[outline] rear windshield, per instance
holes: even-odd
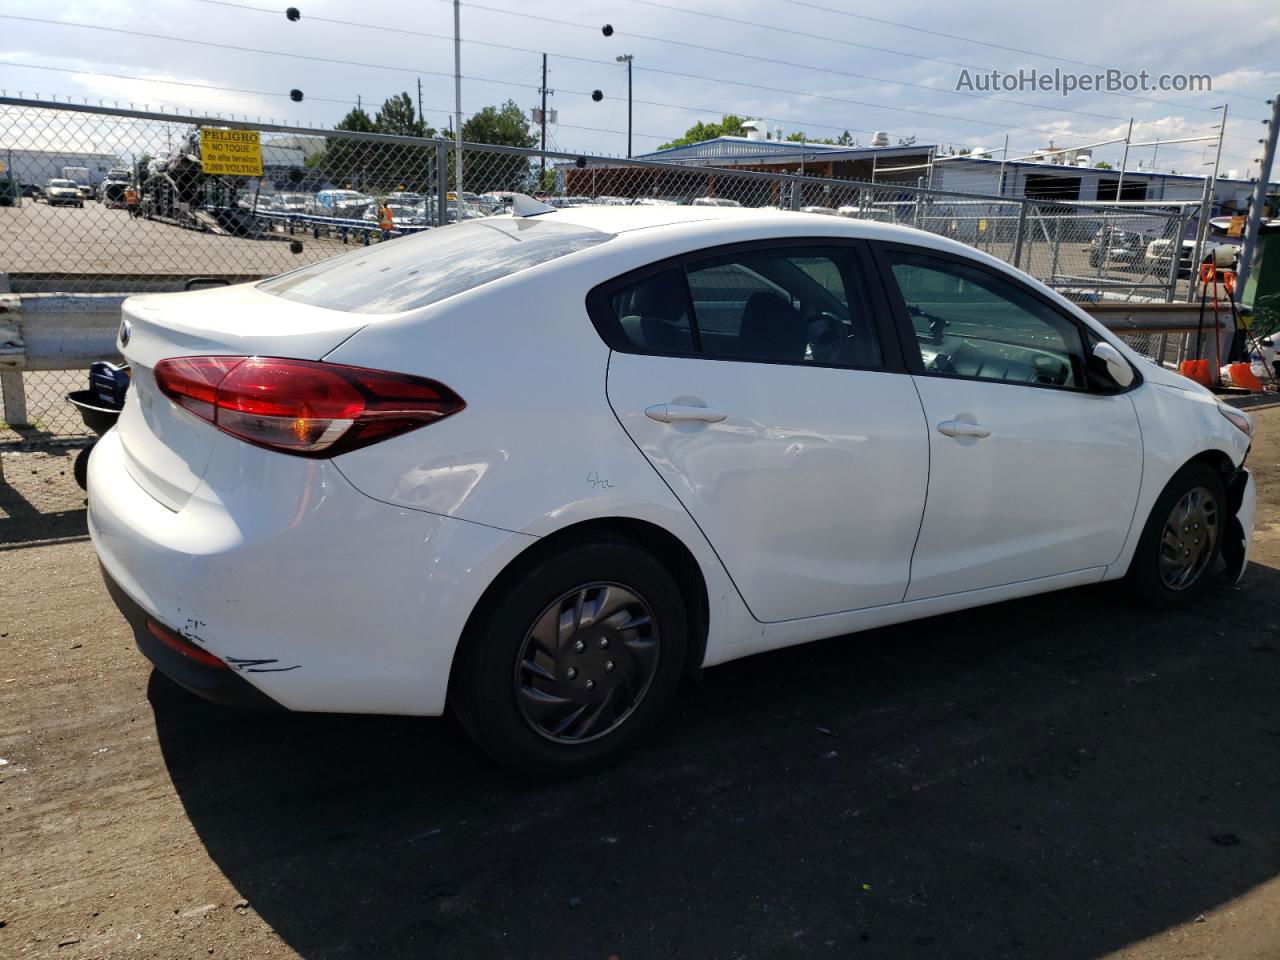
[[[426,306],[498,279],[611,239],[612,234],[551,220],[530,218],[487,218],[439,227],[295,270],[259,284],[260,289],[279,296],[317,306],[369,314],[397,313]]]

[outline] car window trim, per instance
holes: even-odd
[[[587,312],[599,336],[611,350],[628,354],[682,358],[721,362],[754,363],[871,372],[908,373],[895,324],[880,284],[874,281],[873,263],[863,238],[808,236],[745,241],[707,247],[658,260],[614,277],[592,288],[586,298]],[[625,336],[609,302],[610,297],[621,288],[669,270],[678,270],[683,277],[695,348],[700,348],[695,311],[687,271],[703,261],[788,247],[849,249],[852,254],[847,266],[861,282],[872,328],[879,341],[881,362],[874,366],[857,366],[846,363],[780,360],[709,355],[701,352],[652,350],[638,348]]]
[[[1035,289],[1017,278],[966,256],[925,246],[891,241],[868,241],[868,250],[881,277],[903,353],[904,365],[913,376],[918,376],[1051,390],[1086,396],[1117,396],[1134,390],[1143,383],[1141,372],[1131,364],[1135,380],[1126,388],[1097,389],[1089,369],[1088,336],[1098,336],[1077,318]],[[1081,387],[1014,381],[930,371],[925,368],[917,339],[905,301],[886,254],[890,249],[961,264],[996,280],[1006,282],[1045,307],[1074,327],[1079,337],[1084,363],[1084,383]]]

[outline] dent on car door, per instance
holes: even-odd
[[[913,558],[908,601],[1105,567],[1117,558],[1128,534],[1141,480],[1142,445],[1136,412],[1127,394],[1094,390],[1087,368],[1082,330],[1075,320],[1016,281],[963,257],[889,245],[879,250],[929,426],[931,458],[929,491],[918,543]]]
[[[911,550],[923,510],[928,451],[922,411],[909,376],[885,369],[880,333],[849,246],[759,248],[690,260],[610,285],[592,303],[593,318],[612,347],[607,386],[609,400],[624,428],[708,537],[753,614],[762,621],[782,621],[901,601],[907,583]]]

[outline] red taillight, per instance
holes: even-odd
[[[154,369],[159,389],[181,407],[234,436],[271,449],[306,456],[329,457],[436,421],[464,409],[464,401],[443,384],[424,378],[357,367],[292,359],[217,356],[176,358],[160,361]]]

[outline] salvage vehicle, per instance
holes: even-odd
[[[50,179],[47,183],[44,193],[48,206],[63,205],[69,205],[79,207],[84,207],[84,199],[77,184],[73,181],[66,179]]]
[[[299,268],[269,280],[191,293],[134,296],[125,302],[118,345],[134,375],[118,425],[97,443],[89,463],[88,526],[110,590],[147,657],[178,683],[213,700],[308,711],[456,716],[478,744],[505,765],[537,776],[572,775],[615,761],[655,727],[685,675],[754,653],[1059,589],[1127,578],[1129,593],[1163,607],[1187,603],[1214,578],[1238,579],[1248,560],[1256,494],[1246,463],[1251,420],[1191,381],[1144,360],[1074,304],[1012,266],[950,239],[870,220],[713,206],[592,206],[559,210],[521,195],[511,214],[458,223]]]
[[[1140,262],[1147,247],[1147,238],[1139,232],[1119,229],[1103,225],[1094,235],[1089,244],[1088,259],[1089,265],[1095,268],[1106,265],[1113,264],[1132,266]]]

